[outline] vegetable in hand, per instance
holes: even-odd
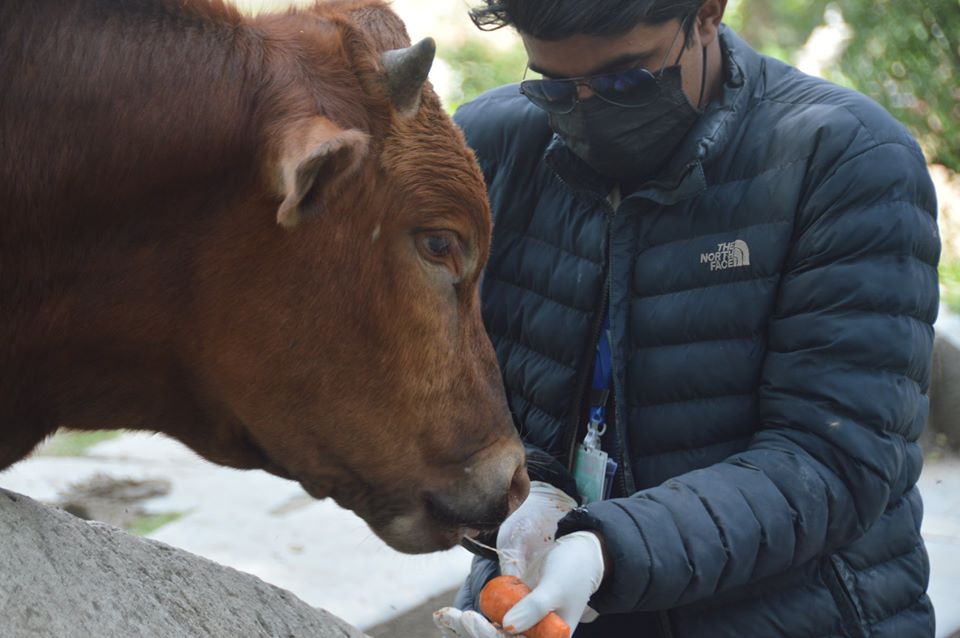
[[[530,593],[531,589],[518,578],[511,576],[498,576],[489,581],[480,594],[479,600],[480,608],[484,615],[492,621],[501,624],[506,613],[524,597]],[[568,624],[554,612],[550,613],[531,628],[524,631],[523,635],[529,638],[570,638],[570,629]],[[505,628],[508,632],[512,628]]]

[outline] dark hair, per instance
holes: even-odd
[[[595,36],[615,36],[625,33],[641,23],[660,24],[676,18],[682,19],[697,12],[705,0],[484,0],[484,5],[470,10],[470,18],[480,30],[491,31],[510,25],[523,33],[542,40],[559,40],[579,34]],[[686,22],[685,29],[688,38],[696,21],[691,19]]]

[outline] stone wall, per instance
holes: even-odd
[[[139,538],[102,523],[88,522],[0,488],[0,634],[5,638],[37,637],[52,638],[186,638],[191,637],[254,638],[258,637],[365,638],[363,633],[323,610],[314,609],[290,593],[251,576],[155,541]]]

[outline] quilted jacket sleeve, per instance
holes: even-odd
[[[872,143],[824,172],[802,204],[768,335],[768,348],[758,392],[760,424],[748,449],[726,461],[679,477],[633,496],[579,507],[561,522],[561,534],[580,529],[596,529],[604,536],[610,561],[607,577],[590,605],[602,613],[664,609],[691,602],[776,574],[844,545],[863,535],[891,503],[915,483],[922,463],[916,440],[925,422],[931,350],[938,299],[936,266],[939,254],[935,196],[920,152],[904,142]]]

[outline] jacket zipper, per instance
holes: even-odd
[[[573,472],[575,454],[580,428],[582,405],[587,393],[588,377],[592,367],[588,362],[594,359],[602,328],[603,318],[603,310],[608,303],[609,295],[609,273],[606,273],[604,287],[600,308],[593,325],[593,337],[590,348],[587,352],[594,356],[587,358],[587,364],[582,366],[578,374],[576,399],[572,404],[571,416],[568,421],[564,431],[569,432],[567,446],[568,451],[567,462],[568,471]]]
[[[577,394],[571,416],[564,425],[564,432],[566,433],[567,469],[572,475],[578,436],[580,429],[581,408],[585,397],[588,373],[592,369],[589,362],[594,357],[602,326],[603,314],[609,299],[610,273],[612,258],[612,220],[617,212],[607,197],[597,197],[607,209],[607,247],[608,255],[602,301],[593,326],[593,340],[585,363],[578,372],[576,387]],[[625,439],[618,435],[621,431],[620,414],[615,414],[615,422],[614,435],[618,436],[618,445],[620,449],[620,458],[616,459],[620,465],[617,471],[622,494],[628,496],[632,493],[627,484],[627,477]],[[694,160],[686,165],[676,183],[671,186],[658,182],[649,182],[633,191],[656,186],[661,186],[675,191],[683,181],[690,169],[696,166],[700,161]],[[573,191],[577,190],[554,167],[553,172],[562,185]],[[613,406],[616,407],[615,392],[610,393],[614,398]],[[615,377],[612,383],[616,387]]]
[[[617,462],[618,466],[613,480],[619,482],[619,494],[625,497],[632,493],[627,487],[626,442],[625,437],[620,435],[625,431],[619,411],[616,396],[617,381],[616,376],[613,372],[613,346],[611,342],[610,346],[611,356],[611,373],[610,412],[612,416],[613,428],[609,435],[616,438],[616,448],[618,452],[618,458],[613,459]],[[605,312],[609,312],[610,285],[612,265],[612,256],[613,220],[622,202],[622,193],[617,186],[617,206],[610,205],[610,215],[608,219],[608,262],[605,289],[605,307],[600,309]],[[614,319],[610,316],[611,329]]]
[[[575,460],[575,454],[581,422],[581,410],[587,391],[588,377],[592,367],[590,362],[595,360],[597,347],[602,327],[604,314],[609,300],[610,288],[610,269],[611,265],[610,250],[612,235],[612,220],[616,212],[607,199],[603,197],[602,201],[607,210],[607,263],[605,267],[604,286],[600,304],[593,323],[592,340],[583,364],[579,372],[576,386],[577,390],[577,395],[572,405],[571,416],[566,423],[565,432],[569,432],[566,446],[567,450],[567,468],[572,474]]]
[[[620,494],[625,497],[631,495],[632,491],[628,489],[626,475],[627,471],[626,464],[625,438],[620,436],[621,428],[620,414],[616,410],[616,406],[615,391],[611,393],[611,409],[614,415],[614,427],[612,435],[617,437],[617,443],[620,454],[618,459],[615,459],[619,464],[618,468],[615,475],[615,479],[619,479]]]
[[[610,412],[613,417],[613,427],[608,436],[616,437],[616,446],[620,457],[613,459],[619,464],[613,479],[619,483],[619,494],[625,497],[633,494],[627,484],[627,457],[625,436],[620,436],[625,430],[625,426],[622,422],[616,399],[616,391],[617,383],[615,374],[611,374]],[[609,301],[610,276],[608,272],[606,280],[606,290],[607,304]],[[612,243],[612,222],[607,242]],[[613,363],[613,344],[611,344],[611,367]],[[617,214],[614,209],[613,215]]]

